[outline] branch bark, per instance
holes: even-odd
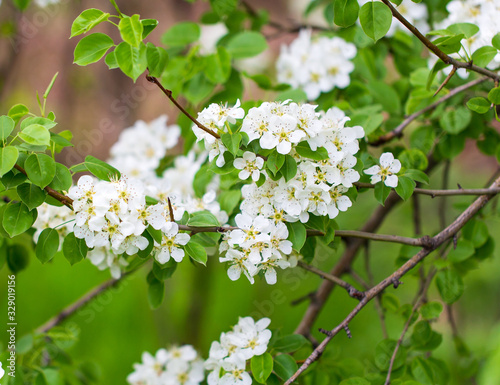
[[[341,330],[348,326],[352,319],[376,296],[386,288],[391,285],[412,269],[433,251],[457,233],[474,215],[492,199],[494,195],[483,195],[479,197],[453,222],[434,237],[432,239],[432,247],[424,248],[393,273],[371,289],[365,292],[365,296],[360,302],[342,322],[329,332],[327,336],[316,348],[294,375],[285,382],[285,385],[293,383],[302,372],[308,368],[310,364],[317,360],[333,337]],[[490,187],[490,189],[496,189],[500,187],[500,178],[499,176]]]

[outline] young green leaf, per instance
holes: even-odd
[[[200,211],[192,214],[188,221],[187,225],[189,226],[198,227],[203,227],[220,226],[220,224],[218,220],[213,214],[208,211]]]
[[[488,100],[482,97],[475,97],[470,99],[467,103],[467,107],[471,110],[476,112],[480,114],[484,114],[488,112],[490,110],[491,104]]]
[[[261,53],[267,49],[268,45],[266,40],[262,34],[258,32],[254,31],[245,31],[236,34],[227,43],[226,47],[231,56],[235,59],[240,59],[244,58],[253,57]]]
[[[207,253],[204,247],[197,243],[192,241],[189,241],[184,247],[185,252],[195,261],[203,265],[206,265],[207,259]]]
[[[359,13],[360,22],[364,32],[376,42],[377,41],[386,35],[390,28],[392,20],[392,14],[389,8],[381,2],[370,1],[362,6]]]
[[[344,28],[348,27],[352,25],[356,22],[359,12],[359,5],[357,0],[335,0],[333,5],[334,19],[334,23],[339,26]]]
[[[206,57],[206,66],[204,70],[205,75],[207,79],[216,84],[221,84],[225,83],[228,79],[231,72],[231,57],[229,53],[226,48],[222,47],[218,47],[217,52]]]
[[[92,63],[99,61],[114,44],[113,40],[108,36],[102,33],[95,33],[90,35],[83,38],[77,45],[74,52],[74,63],[81,66],[85,66]]]
[[[56,168],[55,161],[49,156],[45,154],[33,153],[26,160],[24,164],[25,170],[27,175],[31,182],[40,187],[44,188],[51,183],[56,173]]]
[[[9,110],[8,114],[9,118],[10,116],[14,121],[16,125],[21,118],[29,113],[29,109],[24,105],[22,104],[16,104]]]
[[[460,298],[463,293],[464,289],[464,285],[461,277],[456,271],[451,269],[447,269],[439,272],[436,276],[436,285],[440,294],[442,298],[446,303],[451,304],[455,302]]]
[[[309,343],[307,339],[303,336],[298,334],[292,334],[280,338],[276,340],[273,346],[273,349],[279,352],[284,353],[289,353],[297,351],[305,345]]]
[[[0,177],[4,176],[7,173],[14,167],[19,157],[19,153],[18,149],[12,146],[5,147],[0,147]]]
[[[68,191],[72,184],[72,175],[67,167],[60,163],[56,163],[56,173],[52,181],[48,186],[55,190],[60,191]]]
[[[31,183],[23,183],[17,187],[17,192],[22,201],[28,206],[29,210],[31,210],[39,206],[44,202],[47,195],[46,191]]]
[[[258,383],[265,384],[267,380],[271,374],[273,369],[273,359],[271,355],[267,352],[259,356],[253,356],[251,360],[251,368],[253,377]]]
[[[110,181],[112,179],[120,179],[121,175],[118,170],[113,167],[105,162],[102,161],[92,156],[87,156],[84,163],[87,169],[94,175],[98,178],[102,180]]]
[[[491,89],[488,94],[488,100],[492,103],[496,105],[500,105],[500,87],[496,87],[492,89]]]
[[[46,127],[39,124],[32,124],[27,126],[24,130],[19,133],[19,137],[28,144],[36,146],[50,146],[50,132]]]
[[[155,278],[149,282],[148,291],[148,300],[152,308],[155,309],[159,307],[163,301],[165,293],[165,288],[164,281],[160,281]]]
[[[0,140],[5,140],[12,132],[15,126],[15,123],[13,119],[8,116],[3,115],[1,116],[0,117]]]
[[[306,230],[305,225],[300,222],[285,222],[289,232],[288,240],[292,242],[293,249],[299,252],[303,246],[306,240],[307,234]]]
[[[279,354],[274,359],[274,371],[282,380],[286,380],[292,376],[298,369],[297,363],[293,357],[287,354]]]
[[[88,252],[88,248],[84,239],[80,239],[75,237],[74,233],[69,233],[65,238],[63,244],[63,253],[65,257],[71,265],[79,262],[85,258]]]
[[[10,203],[6,208],[3,215],[2,223],[3,227],[10,237],[14,237],[27,231],[33,224],[36,219],[37,214],[36,210],[30,211],[28,207],[23,203],[20,202],[16,203]]]
[[[143,74],[146,69],[148,64],[147,57],[147,50],[146,45],[142,43],[137,47],[132,46],[126,42],[121,42],[116,48],[114,52],[118,64],[123,73],[133,79],[134,83],[140,75]]]
[[[284,177],[287,182],[293,178],[294,178],[297,172],[297,164],[295,160],[292,156],[288,155],[285,155],[285,160],[283,165],[281,169],[280,170]]]
[[[478,49],[472,54],[471,58],[474,64],[481,67],[485,67],[494,59],[498,52],[499,51],[495,48],[490,46],[483,46]]]
[[[8,245],[7,250],[7,264],[10,270],[15,274],[16,274],[23,270],[28,266],[29,262],[29,252],[27,248],[22,245],[18,244],[14,244],[12,245]]]
[[[166,50],[159,47],[155,47],[152,43],[148,42],[146,46],[147,48],[146,52],[147,60],[147,64],[148,70],[150,75],[154,77],[161,77],[162,74],[167,64],[168,58],[168,54]]]
[[[122,39],[129,44],[134,47],[138,47],[142,40],[143,30],[143,26],[141,22],[138,13],[130,17],[128,15],[121,18],[118,26]]]
[[[57,231],[51,228],[48,228],[43,230],[40,234],[36,245],[35,252],[36,256],[40,261],[43,264],[51,260],[57,252],[59,247],[59,235]]]
[[[74,21],[71,28],[71,34],[70,38],[87,32],[102,22],[107,20],[111,14],[105,13],[98,9],[92,8],[83,11]]]
[[[191,22],[181,22],[173,26],[162,35],[161,39],[162,43],[170,47],[182,47],[194,42],[198,40],[200,36],[201,32],[200,27],[197,23]]]

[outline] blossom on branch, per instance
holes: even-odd
[[[380,160],[380,166],[376,165],[364,170],[364,174],[371,175],[371,183],[375,184],[381,181],[383,181],[386,186],[394,188],[398,186],[398,178],[396,174],[401,170],[401,164],[399,160],[395,159],[392,153],[386,152],[381,155]]]

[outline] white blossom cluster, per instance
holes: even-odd
[[[167,116],[163,115],[149,123],[139,120],[131,127],[124,129],[121,133],[117,141],[110,149],[110,156],[108,163],[118,169],[129,177],[137,178],[146,181],[154,180],[157,177],[155,171],[158,167],[162,158],[166,155],[167,151],[175,147],[178,143],[180,135],[180,128],[176,125],[171,125],[167,126]]]
[[[277,181],[272,180],[263,168],[263,159],[247,152],[234,160],[234,167],[240,170],[239,177],[244,180],[251,177],[251,183],[243,186],[242,191],[243,201],[240,207],[242,212],[235,219],[238,229],[226,232],[219,251],[227,253],[220,258],[220,262],[229,262],[228,276],[233,280],[239,279],[242,273],[253,283],[255,275],[262,271],[269,285],[276,282],[276,268],[286,268],[290,266],[286,256],[292,252],[291,242],[287,240],[289,234],[285,222],[308,222],[310,214],[335,218],[340,211],[346,211],[352,204],[346,193],[361,176],[353,167],[358,163],[354,155],[359,151],[358,139],[365,135],[361,126],[346,127],[345,123],[349,120],[341,110],[333,108],[324,113],[317,113],[314,105],[306,104],[265,102],[261,106],[250,109],[242,121],[241,131],[247,134],[250,142],[257,141],[262,149],[275,149],[279,154],[292,156],[297,164],[297,175],[287,182],[283,177]],[[225,147],[204,132],[198,129],[197,137],[213,150],[212,158],[221,167]],[[328,159],[317,161],[298,155],[295,147],[305,141],[313,152],[322,147],[328,154]],[[236,105],[233,109],[225,107],[226,116],[244,117]],[[201,121],[209,121],[203,110],[199,117]],[[260,186],[256,183],[262,174],[266,179]],[[214,124],[213,129],[223,130],[224,126]]]
[[[76,217],[73,230],[77,238],[84,239],[89,248],[98,247],[108,248],[115,255],[125,254],[132,255],[146,248],[150,242],[142,234],[148,226],[161,231],[163,236],[161,244],[155,243],[155,258],[161,263],[166,263],[171,257],[179,263],[184,257],[184,252],[180,246],[185,245],[189,240],[189,234],[179,234],[178,225],[170,221],[170,210],[167,202],[160,202],[154,205],[147,206],[145,193],[143,184],[139,180],[123,178],[115,181],[95,181],[91,176],[82,176],[79,180],[77,185],[70,188],[68,196],[73,199],[73,206]],[[103,250],[102,257],[106,257],[106,250]]]
[[[254,356],[259,356],[266,352],[268,344],[272,334],[267,328],[270,323],[270,318],[263,318],[256,322],[250,317],[239,318],[238,324],[234,326],[233,330],[229,332],[221,334],[220,341],[214,341],[211,346],[209,353],[209,357],[205,362],[205,368],[210,371],[207,378],[208,385],[248,385],[252,384],[252,379],[250,375],[246,370],[247,361]]]
[[[45,203],[37,208],[37,218],[33,225],[36,230],[33,236],[34,241],[36,244],[42,231],[48,228],[56,230],[59,235],[59,250],[61,250],[64,239],[67,235],[73,231],[75,216],[73,212],[65,206],[55,206]]]
[[[492,39],[496,34],[500,32],[500,2],[496,0],[453,0],[447,4],[446,8],[449,13],[448,17],[436,25],[436,29],[444,29],[452,24],[459,23],[471,23],[480,27],[479,32],[469,38],[462,41],[463,47],[460,53],[463,57],[463,49],[465,49],[470,56],[480,47],[492,45]],[[487,67],[492,69],[500,66],[500,51],[490,63]],[[456,73],[465,79],[468,75],[465,69],[458,69]],[[432,56],[430,64],[433,64],[438,60]],[[452,53],[452,57],[459,58],[460,56]],[[447,68],[445,72],[449,72],[451,69]]]
[[[290,84],[294,88],[302,89],[306,93],[308,100],[314,100],[323,92],[328,92],[335,88],[346,88],[350,83],[350,74],[355,68],[351,61],[356,55],[357,51],[355,46],[339,37],[312,36],[312,30],[301,30],[297,39],[292,42],[289,46],[283,45],[276,65],[278,82]]]
[[[427,6],[423,3],[416,3],[410,0],[403,0],[400,5],[392,4],[400,14],[421,32],[425,35],[430,29],[427,21],[428,15]],[[397,30],[409,33],[408,29],[398,21],[393,19],[390,28],[386,35],[388,37],[393,37]],[[360,7],[373,0],[358,0]]]
[[[199,385],[204,379],[204,362],[198,355],[195,349],[190,345],[184,345],[180,347],[172,347],[169,349],[159,349],[154,356],[147,352],[142,353],[142,363],[133,364],[134,370],[127,378],[127,382],[132,385]]]

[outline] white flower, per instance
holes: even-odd
[[[254,356],[258,356],[262,354],[267,350],[267,346],[272,335],[270,330],[266,329],[271,322],[269,318],[264,318],[256,322],[254,321],[252,317],[243,317],[245,318],[240,318],[238,323],[234,328],[234,332],[228,336],[230,342],[241,349],[237,352],[246,360],[250,359]]]
[[[161,264],[167,263],[171,257],[177,262],[181,262],[185,254],[183,249],[179,247],[185,245],[189,242],[190,236],[185,233],[179,233],[179,229],[177,223],[173,222],[169,222],[163,230],[163,232],[161,244],[155,244],[155,259]]]
[[[277,116],[273,115],[270,120],[270,131],[265,132],[259,141],[261,148],[268,149],[276,148],[279,154],[287,154],[290,152],[292,143],[295,144],[305,137],[305,133],[301,130],[297,130],[297,119],[289,115]]]
[[[6,371],[2,368],[2,364],[0,361],[0,379],[4,376],[5,372]]]
[[[220,257],[219,260],[221,262],[230,262],[231,264],[227,272],[229,278],[233,281],[235,281],[239,279],[242,273],[249,279],[250,283],[254,283],[254,277],[258,271],[257,267],[249,261],[248,257],[242,252],[231,248],[226,253],[225,257]]]
[[[260,177],[260,171],[264,164],[264,160],[259,157],[257,158],[255,154],[247,151],[243,154],[243,158],[236,158],[233,164],[236,169],[242,170],[238,175],[239,179],[246,180],[250,175],[253,181],[258,181]]]
[[[380,166],[377,165],[373,166],[366,170],[364,170],[365,174],[371,175],[371,183],[375,184],[381,181],[385,183],[386,186],[394,188],[398,186],[398,179],[396,174],[401,170],[401,164],[399,160],[395,159],[392,153],[386,152],[381,155],[380,160]]]

